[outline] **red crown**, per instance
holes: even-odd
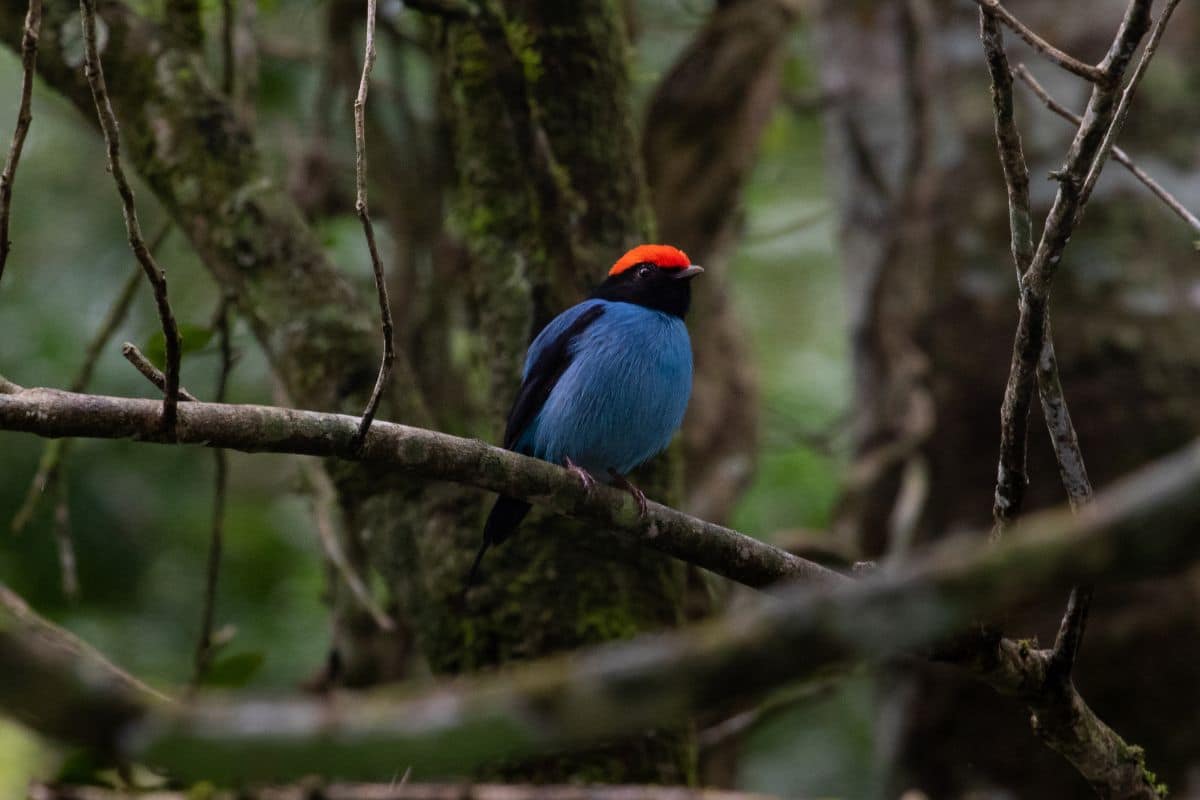
[[[667,245],[645,244],[631,249],[616,262],[609,271],[608,276],[616,276],[639,264],[646,263],[651,263],[662,269],[682,269],[688,267],[691,263],[687,255],[680,249]]]

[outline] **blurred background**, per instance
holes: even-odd
[[[719,306],[731,364],[715,371],[737,387],[739,445],[720,452],[733,477],[685,495],[690,510],[809,556],[840,564],[988,525],[1000,411],[1016,312],[1003,186],[991,137],[991,112],[973,2],[863,3],[783,3],[761,92],[736,199],[727,205],[721,242],[706,244],[720,278],[690,322],[703,330]],[[200,618],[212,505],[213,461],[204,450],[105,441],[76,441],[63,463],[60,495],[43,497],[21,532],[11,533],[46,442],[0,432],[0,578],[37,608],[155,686],[176,687],[189,680]],[[913,785],[936,797],[995,791],[998,796],[1088,796],[1086,785],[1028,731],[1026,710],[947,670],[870,669],[781,693],[728,734],[701,737],[701,776],[710,783],[789,796],[889,797]],[[1064,383],[1097,488],[1198,435],[1200,277],[1188,231],[1118,166],[1109,165],[1055,289],[1055,332]],[[80,369],[84,350],[134,266],[95,126],[46,85],[34,94],[34,122],[16,183],[10,261],[0,288],[0,373],[23,386],[66,387]],[[260,0],[242,7],[256,46],[256,78],[245,91],[268,169],[296,200],[334,263],[369,298],[372,274],[353,209],[352,92],[361,55],[361,8],[339,0]],[[295,458],[230,454],[231,479],[216,620],[226,638],[211,684],[253,688],[293,688],[321,674],[332,639],[325,564],[313,520],[311,493]],[[1200,572],[1098,595],[1077,679],[1099,716],[1149,753],[1149,762],[1172,787],[1192,786],[1200,691],[1193,667],[1200,655]],[[451,182],[434,52],[439,34],[427,18],[384,0],[374,90],[372,198],[386,263],[397,282],[421,272],[444,250],[441,200],[414,211],[413,183]],[[1184,4],[1145,83],[1121,144],[1191,209],[1200,209],[1200,70],[1194,58],[1200,15]],[[637,122],[674,101],[661,87],[717,15],[756,1],[628,0],[623,5]],[[212,396],[220,360],[209,330],[220,292],[183,235],[171,228],[158,252],[187,341],[182,383],[200,397]],[[1104,0],[1064,14],[1062,4],[1024,0],[1010,6],[1048,39],[1092,61],[1106,48],[1124,4]],[[97,362],[92,392],[150,397],[146,383],[120,358],[120,341],[162,349],[150,293],[141,285],[128,316]],[[28,780],[72,770],[71,756],[0,720],[0,797],[19,796]],[[1016,88],[1039,217],[1054,188],[1041,178],[1059,163],[1073,129]],[[245,323],[236,323],[229,402],[281,403],[265,359]],[[1032,506],[1065,501],[1040,419],[1031,424]],[[1012,43],[1013,62],[1024,60],[1063,104],[1081,110],[1087,87]],[[0,53],[0,131],[13,124],[20,60],[7,48]],[[1008,621],[1013,634],[1051,638],[1060,608],[1048,604]],[[138,184],[142,227],[152,235],[168,221],[150,190]],[[692,418],[685,440],[685,474],[699,461],[711,434]],[[69,535],[79,576],[76,596],[65,594],[58,550]],[[919,87],[906,87],[904,64],[914,51],[925,61]],[[916,492],[917,511],[898,522],[894,510],[901,491]],[[403,313],[414,306],[411,283],[392,289]],[[495,420],[464,424],[462,432],[490,436]],[[724,124],[718,91],[708,113],[717,132]],[[749,37],[764,35],[748,23],[725,35]],[[703,175],[707,159],[697,156],[687,168]],[[681,82],[724,81],[721,71]],[[899,442],[899,457],[879,455]]]

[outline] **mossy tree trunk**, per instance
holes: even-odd
[[[599,0],[577,3],[542,1],[485,4],[477,21],[446,23],[440,54],[456,177],[451,226],[469,255],[469,280],[441,290],[470,309],[470,355],[446,368],[462,371],[475,391],[456,408],[434,410],[444,428],[498,440],[530,337],[559,311],[580,300],[623,250],[650,237],[652,223],[631,114],[626,39],[614,4]],[[374,541],[374,561],[398,591],[434,672],[469,671],[677,624],[681,613],[684,570],[668,559],[622,546],[604,532],[534,512],[515,538],[489,553],[482,583],[461,599],[463,579],[480,538],[484,517],[493,498],[450,486],[432,486],[415,502],[396,502],[397,495],[380,496],[384,517],[408,519],[404,535]],[[661,731],[596,752],[504,769],[539,780],[579,778],[608,781],[680,781],[691,777],[692,755],[686,734]],[[654,498],[672,501],[679,459],[666,456],[644,471],[638,480]]]

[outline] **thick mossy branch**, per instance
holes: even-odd
[[[204,697],[192,705],[168,708],[147,691],[110,676],[88,685],[79,676],[84,666],[75,652],[40,646],[35,626],[21,623],[6,604],[0,604],[0,672],[8,677],[1,698],[5,711],[52,735],[163,766],[180,778],[279,779],[308,774],[388,776],[401,764],[414,764],[426,775],[457,773],[497,759],[555,751],[684,720],[700,709],[716,709],[851,660],[911,652],[964,628],[971,619],[993,616],[1079,580],[1135,580],[1175,570],[1200,559],[1200,540],[1192,534],[1200,517],[1200,443],[1114,486],[1077,514],[1057,510],[1025,518],[997,547],[978,548],[978,536],[948,541],[918,563],[831,586],[791,585],[755,605],[688,630],[594,648],[477,678],[435,685],[416,697],[391,690],[318,698]],[[1023,698],[1036,709],[1038,733],[1077,765],[1099,765],[1084,776],[1094,782],[1124,764],[1122,776],[1146,774],[1135,752],[1093,715],[1075,694],[1060,699],[1047,694],[1047,655],[1016,642],[985,640],[941,648],[940,656],[961,664],[998,689]],[[291,423],[262,415],[255,421],[271,438],[256,445],[309,453],[350,446],[356,419],[284,411]],[[441,472],[461,455],[443,461],[427,439],[406,437],[380,423],[368,438],[365,457]],[[0,425],[52,431],[71,426],[56,405],[60,393],[20,392],[0,396]],[[153,402],[96,399],[93,410],[109,433],[138,431],[153,439]],[[180,406],[180,436],[194,438],[206,432],[215,409],[191,403]],[[95,722],[85,730],[57,724],[95,703],[114,712],[88,717]],[[483,446],[463,442],[462,449],[477,448],[474,468],[498,482],[506,466],[488,464]],[[1139,778],[1119,796],[1149,796],[1154,786]],[[41,401],[42,412],[22,404],[22,394]],[[228,432],[221,445],[250,444]]]

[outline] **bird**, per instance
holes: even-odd
[[[690,339],[684,320],[690,307],[692,279],[704,271],[680,249],[670,245],[642,244],[621,255],[588,298],[559,314],[538,333],[527,350],[519,389],[508,416],[502,447],[563,466],[590,492],[599,480],[629,491],[643,517],[647,509],[646,495],[627,478],[627,473],[666,449],[683,420],[692,389],[693,361]],[[524,500],[502,495],[496,501],[485,523],[482,542],[467,577],[464,591],[475,584],[485,552],[512,536],[532,506]]]

